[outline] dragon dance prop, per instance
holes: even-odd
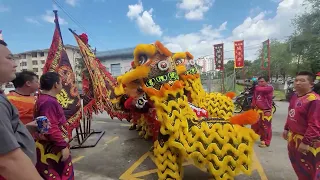
[[[106,69],[102,64],[98,58],[96,58],[94,54],[89,47],[87,34],[81,34],[79,37],[73,30],[69,29],[73,34],[77,42],[81,52],[85,66],[83,69],[83,89],[86,95],[84,99],[84,113],[90,116],[93,112],[97,113],[99,111],[101,112],[105,110],[109,115],[112,119],[116,117],[121,120],[130,118],[128,113],[123,110],[123,107],[120,106],[120,97],[117,97],[114,92],[114,88],[117,86],[117,82]]]
[[[50,72],[56,72],[60,75],[62,82],[62,91],[57,95],[57,99],[63,108],[67,120],[67,124],[65,127],[68,132],[69,139],[71,139],[72,134],[72,130],[79,126],[79,122],[82,116],[80,106],[81,108],[79,93],[75,81],[75,76],[73,70],[66,52],[64,46],[62,38],[59,24],[58,20],[57,11],[54,11],[55,17],[55,29],[52,42],[49,51],[47,59],[43,69],[43,73]]]
[[[259,136],[254,131],[242,125],[255,123],[258,118],[258,114],[252,111],[235,116],[216,113],[211,115],[211,118],[199,117],[191,107],[185,94],[185,83],[179,79],[178,68],[172,58],[172,53],[159,42],[152,44],[141,44],[136,47],[134,51],[134,69],[118,77],[119,86],[116,89],[116,94],[122,94],[128,86],[133,83],[138,84],[146,95],[146,101],[150,100],[153,104],[156,114],[154,120],[160,123],[159,133],[155,142],[153,151],[156,161],[158,175],[159,179],[182,179],[183,175],[183,170],[182,163],[186,160],[192,160],[198,168],[205,169],[216,179],[231,179],[242,172],[250,176],[252,169],[252,161],[253,145]],[[196,105],[200,107],[206,107],[200,103]],[[218,99],[216,96],[214,100]]]

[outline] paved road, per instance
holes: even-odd
[[[76,176],[76,180],[97,180],[120,179],[143,179],[150,180],[157,179],[155,166],[152,160],[153,156],[148,152],[151,146],[151,142],[146,141],[138,137],[137,132],[128,130],[129,126],[127,122],[116,120],[111,120],[105,113],[94,118],[93,128],[96,130],[105,130],[105,134],[102,138],[97,146],[93,148],[80,149],[72,150]],[[281,139],[281,135],[285,120],[287,111],[288,103],[282,102],[277,102],[278,108],[273,121],[273,139],[270,148],[261,149],[255,146],[256,156],[254,159],[254,171],[252,176],[239,175],[235,180],[254,180],[258,179],[281,180],[293,180],[297,179],[289,161],[286,148],[286,142]],[[184,179],[189,180],[202,180],[211,178],[207,174],[188,164],[185,164],[185,174]],[[88,142],[92,142],[96,137],[93,136]]]

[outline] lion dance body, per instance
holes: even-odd
[[[252,111],[236,116],[232,116],[232,103],[231,99],[221,94],[209,94],[202,90],[199,90],[201,82],[197,79],[198,75],[189,76],[186,73],[193,71],[187,67],[187,71],[181,71],[179,64],[172,59],[172,53],[163,46],[159,41],[154,44],[142,44],[137,46],[134,51],[134,68],[117,79],[120,86],[116,90],[117,94],[125,93],[125,89],[134,83],[143,91],[143,101],[140,94],[136,98],[136,108],[140,105],[144,106],[148,100],[152,103],[152,108],[155,112],[153,120],[159,124],[157,136],[154,142],[154,147],[153,151],[156,161],[158,175],[159,179],[183,179],[183,170],[182,163],[186,160],[192,160],[196,167],[207,170],[215,179],[232,179],[238,174],[242,172],[248,175],[251,173],[253,146],[258,137],[252,130],[242,125],[254,123],[258,118],[258,114]],[[210,118],[199,117],[191,107],[189,103],[190,99],[186,95],[191,86],[196,89],[197,93],[206,98],[198,99],[193,95],[192,103],[201,108],[205,108],[209,109]],[[152,128],[155,123],[147,124],[147,128]],[[198,87],[192,82],[197,81]]]
[[[177,52],[172,57],[174,62],[175,62],[180,79],[184,84],[184,94],[188,97],[190,102],[199,108],[206,109],[208,112],[209,117],[219,117],[228,119],[233,116],[234,110],[234,105],[232,99],[235,95],[234,93],[230,92],[225,95],[216,92],[210,93],[205,92],[202,86],[200,75],[196,67],[195,61],[193,59],[193,55],[188,52]]]

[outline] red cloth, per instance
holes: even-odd
[[[274,88],[270,85],[266,85],[268,86],[256,86],[255,88],[252,102],[252,106],[255,107],[256,107],[261,110],[268,110],[272,109],[273,94]]]
[[[135,98],[131,97],[127,99],[124,104],[124,107],[129,110],[133,110],[134,109],[133,105],[133,101],[134,99]]]
[[[208,111],[204,109],[200,108],[197,107],[190,103],[189,104],[189,105],[193,110],[196,114],[198,118],[205,117],[203,118],[208,118]]]
[[[316,93],[312,92],[300,97],[294,95],[291,99],[289,107],[289,111],[286,124],[285,129],[304,136],[302,140],[303,144],[311,145],[315,142],[320,142],[320,111],[319,113],[320,106],[320,97]]]

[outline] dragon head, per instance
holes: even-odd
[[[125,85],[135,81],[139,81],[141,86],[145,92],[149,95],[159,95],[163,94],[163,91],[167,90],[167,87],[175,87],[179,82],[179,77],[176,70],[176,66],[172,59],[170,51],[166,48],[158,41],[153,44],[141,44],[136,47],[134,51],[134,60],[132,65],[135,67],[128,72],[117,78],[118,82]]]
[[[193,78],[196,76],[198,77],[199,75],[198,69],[197,69],[195,61],[192,59],[194,58],[192,54],[188,52],[177,52],[179,53],[175,53],[172,57],[177,67],[177,71],[179,75],[182,79],[186,79]]]

